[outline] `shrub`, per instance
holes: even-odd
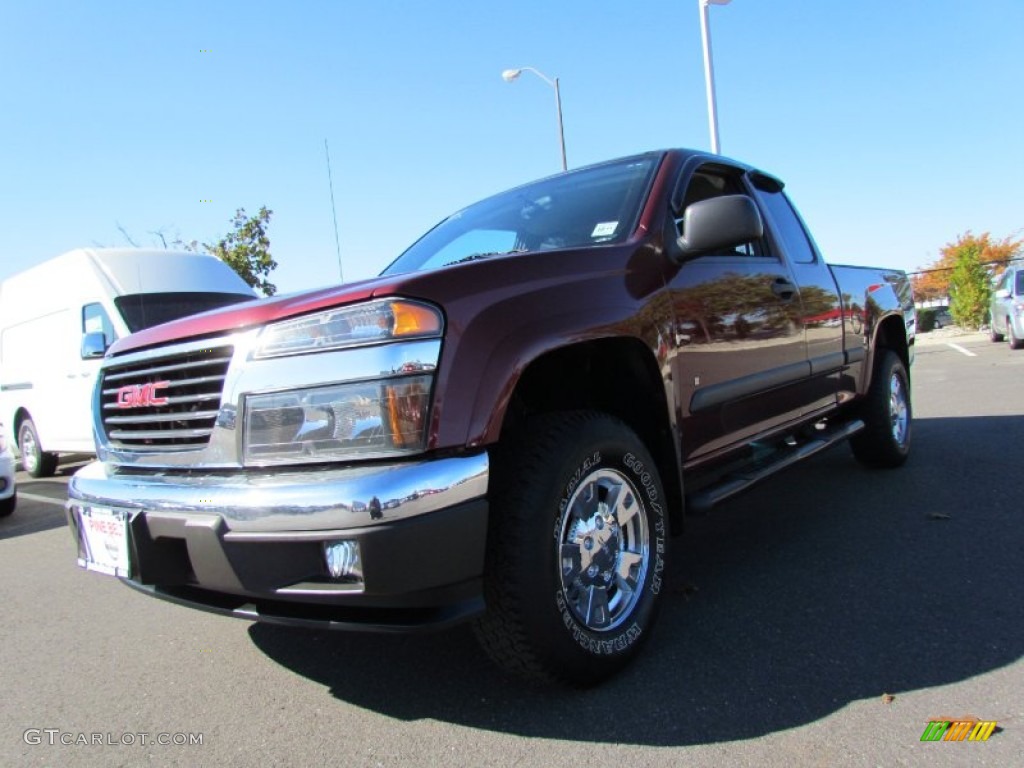
[[[934,329],[936,313],[934,309],[918,309],[916,317],[916,330],[920,333],[928,332]]]

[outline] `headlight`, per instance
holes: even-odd
[[[253,354],[256,359],[323,351],[402,339],[436,337],[442,335],[443,321],[440,310],[427,304],[401,299],[387,299],[362,303],[268,325],[261,334]]]
[[[429,374],[399,377],[246,397],[244,461],[248,465],[254,465],[314,460],[341,460],[386,457],[423,451],[426,442],[432,378]]]

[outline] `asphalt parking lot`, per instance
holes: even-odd
[[[502,675],[479,652],[469,629],[407,637],[307,632],[244,623],[151,600],[109,578],[77,569],[61,506],[70,465],[52,480],[34,481],[19,472],[19,510],[0,523],[0,570],[5,620],[0,630],[5,659],[0,714],[0,764],[39,765],[292,765],[296,764],[553,766],[718,765],[1016,765],[1024,754],[1024,529],[1021,525],[1024,355],[978,334],[924,334],[913,371],[915,412],[913,457],[901,471],[873,472],[858,467],[844,446],[815,458],[690,524],[672,550],[670,586],[657,631],[636,665],[603,687],[585,692],[534,688]],[[964,716],[998,721],[998,730],[986,743],[921,743],[928,720]],[[151,744],[157,735],[201,735],[202,744]],[[101,743],[61,745],[63,736],[102,734]]]

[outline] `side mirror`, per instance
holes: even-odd
[[[997,299],[1008,299],[1012,296],[1008,289],[1000,289],[995,292],[994,297]]]
[[[745,195],[729,195],[711,198],[693,203],[685,209],[683,217],[683,235],[679,237],[677,242],[684,256],[689,257],[720,249],[729,249],[763,236],[763,223],[756,205],[752,199]]]
[[[104,356],[108,346],[104,332],[91,332],[83,335],[81,347],[81,357],[83,360],[101,358]]]

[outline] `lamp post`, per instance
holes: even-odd
[[[530,67],[523,67],[516,69],[507,69],[502,72],[502,77],[505,81],[510,83],[515,81],[525,71],[531,72],[544,81],[554,89],[556,101],[558,128],[562,167],[564,172],[567,168],[561,101],[560,97],[559,78],[555,77],[553,80],[534,68]]]
[[[716,154],[720,153],[717,112],[712,57],[708,5],[726,5],[732,0],[698,0],[700,14],[705,75],[709,120],[709,127],[712,153]]]

